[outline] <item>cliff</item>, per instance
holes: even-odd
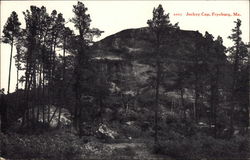
[[[109,36],[95,43],[92,47],[93,55],[93,59],[98,60],[106,61],[107,72],[119,71],[128,76],[131,80],[131,76],[134,76],[136,80],[143,83],[147,80],[149,75],[144,73],[148,71],[152,71],[152,65],[149,65],[154,63],[151,59],[153,60],[155,56],[154,52],[155,50],[155,39],[152,33],[149,28],[145,27],[143,28],[131,29],[127,29],[119,32],[115,34]],[[168,68],[174,72],[176,69],[178,64],[183,63],[190,63],[192,60],[192,53],[194,53],[197,45],[203,38],[201,34],[197,31],[178,30],[170,34],[161,36],[163,37],[160,52],[168,58],[163,60],[168,62],[166,68]],[[118,67],[120,69],[112,69],[112,64],[113,67],[115,63],[116,68]],[[171,83],[171,77],[169,77],[169,83]],[[111,64],[109,63],[114,62]]]

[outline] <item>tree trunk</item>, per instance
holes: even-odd
[[[40,110],[41,104],[42,106],[41,102],[42,96],[41,97],[41,92],[42,78],[42,65],[40,65],[39,70],[39,77],[38,92],[38,103],[37,118],[37,122],[39,122]]]
[[[250,126],[250,50],[248,50],[248,96],[249,96],[248,100],[247,115],[247,121],[248,119],[247,126],[247,133],[249,129],[248,129]],[[250,43],[249,41],[248,46],[250,49]]]
[[[17,80],[16,87],[16,91],[18,91],[19,87],[19,68],[17,68]],[[19,63],[19,62],[18,61],[18,63]]]
[[[53,45],[51,44],[50,48],[49,63],[50,63],[49,66],[49,73],[48,88],[48,92],[47,90],[48,94],[48,97],[47,110],[48,108],[47,113],[47,122],[49,122],[50,118],[50,110],[51,100],[52,96],[51,98],[52,95],[51,93],[52,87],[52,76],[53,72],[52,74],[53,62]]]
[[[11,47],[10,59],[9,70],[8,83],[8,87],[7,94],[9,94],[10,90],[10,86],[11,74],[12,60],[13,46],[13,38],[12,36]]]
[[[157,63],[156,61],[157,69],[156,81],[156,85],[155,100],[155,144],[158,145],[158,116],[159,100],[159,94],[160,78],[160,64],[158,56],[157,59]]]
[[[42,114],[43,124],[45,124],[45,102],[44,102],[46,98],[45,97],[45,77],[44,64],[43,67],[43,72],[42,87],[42,96],[43,100],[42,105]]]
[[[6,133],[8,126],[7,110],[7,104],[4,96],[6,96],[2,94],[2,96],[0,93],[0,108],[1,124],[1,131],[2,133]]]
[[[100,122],[103,122],[103,111],[104,113],[103,108],[103,102],[101,93],[100,92],[98,98],[99,102],[99,106],[100,110],[99,114]]]
[[[63,98],[64,100],[66,90],[65,81],[65,77],[66,61],[65,56],[66,50],[66,46],[65,48],[66,44],[66,37],[64,37],[63,44],[63,68],[62,77],[62,81],[61,85],[62,83],[63,92],[61,94],[61,105],[59,107],[58,122],[58,127],[60,127],[61,123],[60,118],[61,120],[61,115],[62,105],[64,105],[63,100],[64,102]]]
[[[183,110],[184,114],[183,112],[184,118],[185,121],[186,119],[186,108],[184,102],[184,90],[182,86],[181,91],[181,106]]]
[[[194,117],[197,124],[199,120],[198,103],[199,96],[198,89],[198,77],[196,72],[195,78],[196,76],[195,80],[196,78],[195,83],[195,96],[194,111]]]
[[[237,103],[236,94],[237,94],[236,91],[238,80],[238,76],[239,60],[239,41],[237,41],[236,44],[236,49],[233,69],[233,79],[232,90],[231,97],[232,95],[231,100],[232,100],[230,112],[230,129],[232,135],[234,131],[234,113],[235,107]]]
[[[210,81],[210,106],[209,121],[210,129],[214,131],[214,128],[213,130],[212,125],[214,125],[215,119],[214,120],[215,110],[215,104],[216,106],[215,101],[216,96],[215,93],[215,88],[216,90],[215,85],[215,78],[213,76],[215,75],[209,75],[211,76]],[[214,135],[216,134],[215,132]]]
[[[34,63],[33,67],[33,71],[32,75],[33,79],[33,86],[32,86],[33,88],[32,97],[33,95],[32,100],[32,106],[31,106],[32,108],[32,127],[34,127],[33,125],[34,125],[36,118],[35,112],[35,108],[37,103],[36,104],[37,100],[37,95],[36,80],[36,64]]]

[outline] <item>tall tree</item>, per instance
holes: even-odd
[[[76,38],[77,40],[75,45],[76,47],[74,75],[75,82],[74,87],[75,96],[76,104],[75,102],[74,124],[75,128],[81,130],[81,125],[80,124],[82,113],[81,100],[89,89],[89,84],[91,84],[90,79],[91,72],[89,52],[88,53],[87,49],[89,45],[92,41],[93,36],[98,36],[102,33],[100,30],[96,29],[91,29],[90,26],[91,19],[89,14],[87,14],[87,10],[88,10],[82,2],[77,2],[77,5],[73,5],[73,10],[74,16],[71,20],[73,23],[76,29],[78,30],[79,34]]]
[[[242,97],[240,97],[242,90],[242,88],[247,88],[247,86],[241,86],[245,84],[240,82],[241,81],[240,77],[241,77],[242,70],[247,61],[247,50],[245,45],[242,41],[241,35],[242,33],[241,28],[240,30],[241,24],[241,20],[239,19],[233,22],[237,25],[232,30],[233,33],[228,38],[232,40],[234,43],[234,45],[233,46],[229,48],[230,55],[229,56],[231,60],[232,66],[233,64],[232,77],[231,97],[231,101],[230,120],[230,128],[233,133],[234,127],[234,122],[235,116],[234,112],[237,107],[242,107],[241,105]],[[244,106],[247,105],[246,103]]]
[[[38,38],[39,33],[40,21],[40,13],[41,9],[38,7],[34,6],[30,6],[30,11],[26,9],[26,12],[23,12],[26,24],[25,32],[26,34],[25,36],[27,51],[24,56],[25,60],[25,104],[26,108],[25,109],[23,119],[24,124],[32,124],[29,122],[33,122],[34,118],[34,103],[32,106],[30,96],[32,88],[36,88],[36,71],[38,63],[39,52],[38,51],[38,44],[39,36]],[[32,112],[29,112],[31,108]],[[35,98],[34,96],[33,101]]]
[[[215,41],[213,41],[213,36],[210,34],[206,32],[205,37],[205,41],[207,45],[206,50],[208,65],[208,76],[210,80],[209,80],[208,84],[210,89],[209,100],[208,100],[210,105],[209,112],[209,118],[210,126],[213,130],[213,136],[217,138],[217,116],[218,108],[220,101],[220,96],[219,92],[220,86],[220,82],[223,74],[222,70],[222,66],[224,65],[226,61],[225,48],[222,43],[223,43],[223,41],[221,37],[219,35]]]
[[[50,117],[50,104],[55,104],[55,98],[56,100],[55,93],[55,75],[56,75],[55,71],[57,66],[56,67],[57,62],[56,49],[57,48],[60,41],[60,38],[63,38],[59,35],[63,34],[65,20],[60,12],[58,15],[56,10],[53,10],[50,17],[50,21],[49,43],[50,41],[49,48],[50,51],[49,58],[48,83],[48,104],[49,102],[48,109],[47,120],[50,124],[50,119],[53,117]]]
[[[154,129],[155,127],[155,133],[154,140],[156,145],[158,145],[158,120],[159,100],[159,93],[160,85],[162,78],[162,71],[163,73],[162,64],[162,57],[163,55],[161,51],[161,45],[163,44],[165,36],[170,34],[172,30],[178,28],[178,24],[172,25],[170,22],[169,17],[169,13],[167,14],[165,14],[162,5],[157,6],[159,7],[153,9],[153,18],[147,21],[147,23],[154,37],[155,53],[155,64],[156,68],[155,85],[155,124]]]
[[[203,106],[204,99],[206,92],[205,88],[208,82],[207,83],[208,64],[209,62],[207,61],[208,57],[208,54],[206,54],[209,48],[203,36],[198,36],[197,34],[197,40],[194,46],[194,51],[192,55],[191,53],[192,64],[190,69],[193,76],[194,92],[194,109],[193,107],[194,115],[193,113],[195,121],[197,122],[200,120],[202,113],[202,112],[204,105]],[[210,43],[210,47],[212,45],[212,41],[211,39],[207,42]],[[208,32],[207,35],[208,37]]]
[[[8,88],[7,93],[9,94],[10,89],[11,73],[12,60],[13,46],[15,41],[19,35],[20,31],[20,27],[21,23],[19,22],[17,13],[14,11],[13,11],[10,16],[9,18],[8,18],[3,30],[3,42],[5,43],[9,43],[11,46],[10,58],[9,69],[8,84]]]
[[[38,93],[37,86],[41,88],[41,82],[43,81],[43,92],[45,85],[45,76],[47,77],[50,68],[49,63],[50,65],[49,57],[51,52],[47,46],[51,46],[52,42],[48,40],[51,36],[50,32],[51,20],[46,12],[46,8],[42,6],[41,8],[34,6],[30,6],[30,10],[26,10],[26,12],[23,12],[26,24],[25,33],[25,43],[26,51],[24,56],[23,56],[25,64],[25,91],[26,99],[25,97],[26,107],[26,115],[24,119],[28,119],[25,121],[29,122],[29,118],[31,117],[32,122],[37,119],[39,115],[38,113],[35,120],[35,115],[34,110],[38,103]],[[35,97],[32,99],[29,98],[32,93]],[[42,81],[42,77],[43,75],[43,79]],[[44,112],[44,106],[43,109]],[[47,80],[48,82],[48,77]],[[31,108],[31,113],[30,111]]]
[[[40,14],[39,37],[39,44],[40,44],[39,48],[40,56],[39,60],[40,64],[39,78],[39,82],[38,87],[39,85],[39,90],[43,90],[40,92],[42,92],[40,96],[39,102],[42,106],[42,115],[43,123],[45,123],[45,106],[47,102],[48,104],[48,98],[45,97],[46,84],[48,84],[50,79],[49,78],[50,69],[51,63],[49,57],[51,56],[50,47],[52,44],[51,40],[52,20],[48,13],[47,12],[45,7],[43,6],[42,5]]]
[[[64,98],[66,95],[66,89],[67,91],[66,84],[66,75],[65,77],[66,73],[66,49],[68,48],[68,44],[67,41],[69,41],[73,36],[73,31],[69,28],[64,26],[62,31],[63,31],[61,35],[61,41],[63,50],[62,61],[62,77],[61,86],[59,90],[60,90],[59,92],[60,94],[61,104],[59,104],[60,108],[59,106],[58,122],[58,126],[60,127],[61,121],[60,122],[61,116],[61,110],[62,108],[65,103]],[[62,104],[62,107],[61,106]]]

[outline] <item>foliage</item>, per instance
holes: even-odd
[[[13,43],[13,40],[17,38],[18,38],[18,37],[20,33],[20,27],[21,23],[19,22],[17,13],[14,11],[13,11],[10,16],[9,18],[8,18],[3,30],[3,42],[6,43]]]
[[[61,130],[61,131],[48,132],[44,134],[40,135],[26,135],[10,134],[8,135],[0,134],[1,141],[1,145],[5,147],[2,149],[2,153],[5,152],[4,157],[12,159],[20,158],[25,159],[29,159],[36,158],[56,160],[77,159],[80,157],[86,157],[86,156],[107,153],[106,149],[104,148],[102,144],[95,142],[84,143],[85,139],[81,139],[77,136],[69,132]]]
[[[160,146],[159,145],[156,149],[155,147],[155,152],[162,154],[168,155],[176,159],[187,159],[193,160],[204,159],[235,159],[233,158],[240,159],[245,159],[248,153],[249,149],[249,139],[246,137],[236,137],[233,139],[229,140],[215,139],[212,137],[205,136],[200,134],[198,134],[190,138],[176,138],[172,140],[161,141]]]
[[[129,156],[125,158],[131,158],[136,155],[135,150],[128,146],[124,148],[117,148],[112,151],[112,156],[117,158],[118,159],[120,158],[118,157],[124,155]],[[121,159],[123,159],[122,156]]]

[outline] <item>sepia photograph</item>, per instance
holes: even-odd
[[[78,0],[28,0],[0,0],[0,160],[101,160],[105,159],[118,160],[250,160],[250,43],[249,0],[203,0],[199,1],[179,0]]]

